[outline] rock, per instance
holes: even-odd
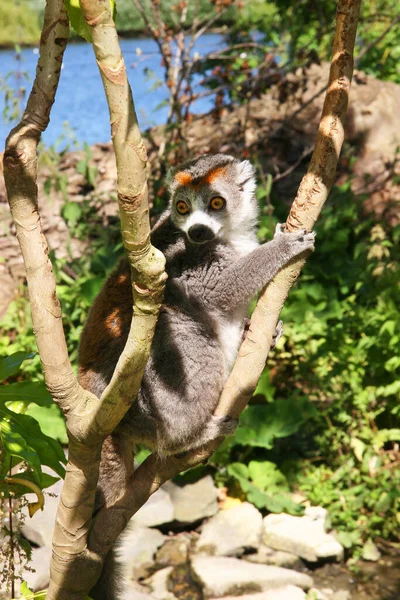
[[[224,597],[223,600],[306,600],[307,597],[305,592],[301,588],[290,585],[260,593],[252,594],[247,594],[243,596],[232,596]]]
[[[243,594],[249,594],[270,591],[290,585],[308,589],[313,585],[313,580],[308,575],[282,568],[268,565],[253,564],[232,557],[215,557],[197,556],[192,559],[192,569],[194,577],[202,587],[205,598],[217,598],[230,595],[237,596]]]
[[[130,582],[127,586],[127,584],[124,585],[124,591],[121,600],[153,600],[154,597],[149,594],[146,588],[138,584]]]
[[[351,592],[348,590],[337,590],[339,591],[335,592],[332,598],[332,600],[351,600]]]
[[[174,594],[168,590],[168,585],[169,579],[173,569],[173,567],[168,567],[158,571],[153,575],[151,579],[150,584],[152,590],[151,595],[153,599],[160,600],[177,600]]]
[[[222,510],[208,521],[203,527],[196,548],[197,552],[202,552],[213,555],[232,556],[238,556],[242,554],[246,548],[255,549],[259,546],[262,530],[262,514],[251,504],[245,502],[228,510]]]
[[[154,557],[158,549],[164,542],[164,536],[158,530],[154,529],[139,527],[131,527],[123,536],[122,545],[118,553],[120,562],[123,564],[123,573],[128,580],[148,577],[152,570],[154,570]]]
[[[134,524],[146,527],[153,527],[171,522],[174,520],[174,508],[169,494],[163,489],[160,489],[156,491],[131,519]]]
[[[188,554],[191,541],[190,536],[186,533],[184,533],[167,540],[164,544],[158,551],[155,559],[157,566],[163,567],[180,565],[186,563],[188,559]]]
[[[217,490],[214,484],[211,476],[206,476],[195,483],[186,485],[184,487],[180,487],[168,481],[164,486],[164,490],[168,492],[173,503],[175,519],[182,523],[193,523],[212,516],[218,512],[217,495]]]
[[[22,508],[25,515],[25,521],[22,530],[22,534],[31,542],[41,547],[46,546],[51,546],[56,515],[63,481],[59,480],[52,486],[45,490],[45,502],[44,509],[36,512],[32,518],[29,516],[27,507]],[[35,494],[26,494],[27,502],[36,502],[37,498]],[[46,491],[56,495],[50,496]]]
[[[324,592],[325,591],[312,587],[308,592],[307,596],[307,600],[331,600],[331,596],[328,597]]]
[[[32,559],[28,564],[29,568],[33,568],[35,572],[30,571],[24,571],[23,578],[27,583],[29,588],[35,592],[47,588],[50,581],[50,563],[52,552],[51,547],[46,546],[32,549]]]
[[[381,558],[381,554],[378,548],[375,543],[371,540],[368,540],[364,545],[362,551],[362,557],[364,560],[376,562]]]
[[[248,554],[242,557],[246,561],[259,564],[266,564],[289,568],[297,568],[302,566],[301,558],[295,554],[283,551],[275,550],[264,545],[261,545],[256,553],[252,554]]]
[[[343,547],[331,534],[327,534],[325,530],[325,523],[327,514],[325,510],[320,507],[311,507],[305,510],[305,515],[300,517],[284,514],[271,514],[264,518],[264,533],[263,540],[266,545],[277,550],[281,550],[293,553],[310,562],[314,562],[320,559],[332,558],[338,560],[343,557]]]

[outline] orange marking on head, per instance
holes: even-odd
[[[105,323],[106,327],[108,331],[111,336],[116,338],[121,336],[122,332],[122,321],[120,317],[120,309],[116,308],[107,316]]]
[[[188,173],[183,171],[179,171],[175,176],[175,180],[181,185],[190,185],[192,182],[192,176]]]
[[[222,167],[218,167],[212,170],[202,179],[202,183],[208,183],[210,184],[214,182],[214,180],[223,175],[226,173],[227,168],[228,167],[224,166]]]
[[[122,284],[126,282],[128,278],[129,277],[125,274],[120,274],[117,279],[117,284]]]

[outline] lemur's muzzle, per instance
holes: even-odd
[[[214,232],[210,228],[205,225],[201,224],[198,224],[191,226],[187,232],[187,236],[191,242],[201,244],[213,240],[215,236]]]

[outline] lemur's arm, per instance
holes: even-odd
[[[292,233],[282,233],[282,226],[278,224],[273,241],[264,244],[222,271],[207,295],[207,300],[224,311],[228,311],[247,302],[269,282],[281,268],[296,256],[307,250],[314,250],[314,232],[308,233],[303,230]]]

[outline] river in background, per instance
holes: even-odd
[[[43,136],[43,140],[48,146],[58,143],[59,147],[65,146],[67,142],[75,138],[80,144],[86,143],[106,142],[110,140],[110,131],[108,111],[104,91],[91,45],[87,43],[74,43],[68,45],[65,52],[60,81],[55,103],[51,113],[51,122]],[[160,54],[154,41],[150,39],[133,39],[121,40],[121,46],[125,61],[141,129],[166,122],[168,111],[166,106],[158,107],[168,96]],[[10,72],[12,74],[6,81],[16,89],[23,85],[27,91],[26,97],[21,103],[23,109],[33,81],[38,57],[38,48],[26,48],[22,50],[20,60],[16,60],[15,50],[0,50],[0,77],[4,78]],[[201,55],[223,47],[223,36],[216,34],[206,34],[199,39],[193,50]],[[4,123],[3,114],[5,104],[4,92],[0,92],[0,152],[4,149],[5,140],[12,126]],[[193,112],[199,113],[208,112],[212,106],[212,98],[202,98],[193,104]],[[202,76],[196,76],[195,81],[199,82]],[[21,73],[26,73],[29,79],[27,80]]]

